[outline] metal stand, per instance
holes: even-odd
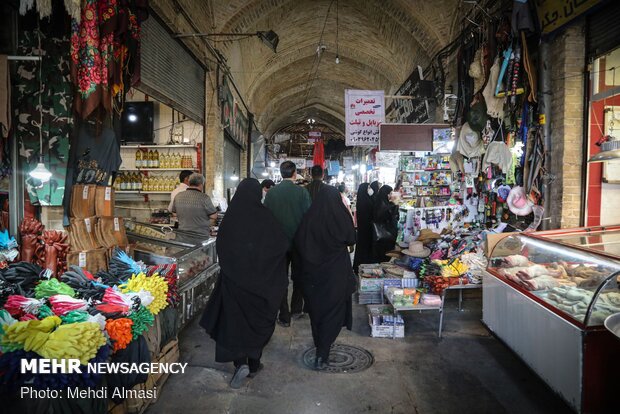
[[[462,307],[463,295],[463,290],[468,289],[481,289],[483,284],[468,284],[466,285],[457,285],[451,286],[447,288],[442,292],[442,296],[440,314],[439,331],[438,335],[440,339],[442,337],[443,319],[443,313],[447,292],[450,290],[458,290],[459,295],[458,308],[457,308],[459,312],[463,311]]]

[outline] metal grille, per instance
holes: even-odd
[[[205,71],[201,66],[164,27],[156,18],[149,18],[142,24],[141,61],[141,80],[138,88],[200,123],[204,122],[205,98]]]
[[[620,24],[617,23],[620,21],[620,2],[616,1],[610,3],[587,17],[586,49],[588,58],[592,59],[598,57],[607,53],[619,46],[620,42]]]
[[[362,371],[370,367],[374,362],[374,358],[370,352],[362,348],[344,344],[334,343],[330,349],[329,364],[322,372],[331,373],[354,373]],[[302,358],[302,362],[307,368],[314,369],[314,363],[317,349],[313,347],[305,351]]]

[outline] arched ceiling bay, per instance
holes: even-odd
[[[201,25],[212,33],[227,32],[242,33],[273,29],[280,37],[276,55],[255,38],[232,42],[218,42],[218,46],[228,58],[231,71],[262,132],[268,137],[277,131],[311,117],[335,130],[344,132],[344,89],[381,89],[391,93],[401,84],[417,65],[426,66],[433,55],[450,41],[453,21],[461,0],[231,0],[227,1],[209,0],[206,10],[207,15]],[[319,44],[326,46],[320,57],[316,51]],[[335,63],[336,52],[340,59],[340,64]]]

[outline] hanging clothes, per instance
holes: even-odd
[[[219,362],[235,361],[243,358],[260,359],[264,347],[272,336],[280,303],[288,285],[288,278],[286,264],[286,253],[291,243],[272,213],[261,202],[262,192],[259,182],[252,178],[247,178],[240,183],[230,204],[218,232],[218,242],[216,247],[221,271],[219,279],[206,307],[200,324],[216,342],[215,360]]]
[[[314,343],[317,349],[316,355],[326,361],[329,357],[329,350],[344,325],[350,330],[352,325],[352,294],[355,289],[356,282],[353,275],[350,257],[347,247],[355,243],[355,231],[352,218],[342,201],[340,194],[335,187],[326,186],[318,194],[303,220],[295,237],[295,245],[302,259],[302,277],[303,289],[311,324]]]

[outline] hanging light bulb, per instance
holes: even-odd
[[[340,63],[340,60],[338,55],[336,55],[335,63],[338,64]]]
[[[45,166],[43,160],[43,156],[40,156],[39,161],[36,167],[28,174],[33,178],[39,180],[43,183],[45,183],[49,181],[52,175],[52,174]]]

